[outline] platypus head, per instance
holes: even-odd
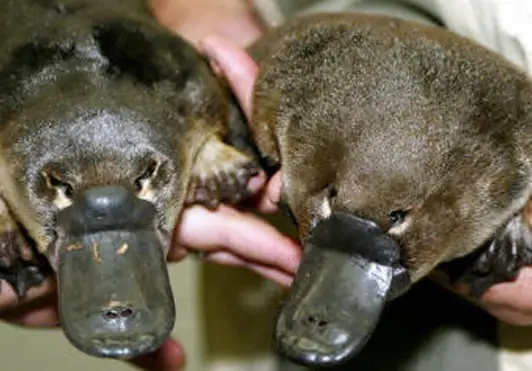
[[[198,132],[197,120],[219,120],[225,109],[207,65],[189,45],[150,22],[126,21],[115,15],[116,20],[96,20],[91,27],[84,18],[58,25],[65,31],[65,38],[43,34],[13,48],[11,62],[4,66],[0,78],[7,94],[2,95],[1,159],[2,179],[2,195],[41,253],[45,254],[57,274],[60,318],[64,333],[76,347],[89,354],[102,357],[128,358],[155,350],[167,339],[174,325],[175,308],[166,265],[166,257],[175,224],[183,203],[193,160],[205,132]]]
[[[7,197],[40,250],[45,254],[57,274],[60,318],[63,330],[70,341],[84,352],[100,356],[129,357],[152,350],[168,337],[174,323],[174,303],[166,266],[166,256],[172,234],[172,227],[183,191],[179,177],[181,172],[186,172],[186,159],[172,152],[170,146],[148,123],[152,118],[138,115],[138,108],[123,106],[118,110],[108,108],[94,109],[72,97],[53,95],[58,102],[46,102],[50,106],[61,107],[65,115],[42,116],[44,108],[26,112],[24,118],[17,119],[17,125],[31,122],[33,129],[17,135],[9,150],[6,167],[12,171],[5,183]]]
[[[329,366],[344,363],[359,352],[371,335],[387,302],[402,294],[441,263],[463,256],[482,246],[525,205],[530,194],[531,171],[525,153],[518,143],[521,130],[517,122],[523,118],[496,121],[489,105],[466,117],[473,122],[450,124],[436,118],[445,116],[434,113],[434,121],[425,121],[417,113],[429,111],[428,107],[412,108],[401,121],[384,114],[375,120],[370,119],[378,109],[366,101],[367,106],[349,112],[351,125],[330,125],[330,129],[312,136],[301,134],[311,126],[304,121],[314,119],[323,122],[338,122],[327,116],[337,108],[318,107],[296,125],[285,143],[292,143],[290,161],[283,169],[286,200],[299,226],[300,237],[304,246],[302,260],[288,297],[281,310],[276,329],[276,341],[281,352],[296,361],[313,366]]]
[[[483,249],[494,241],[515,250],[518,245],[532,246],[532,229],[521,213],[531,195],[532,115],[532,85],[528,76],[499,55],[447,30],[378,15],[332,13],[296,18],[281,25],[251,47],[249,52],[257,59],[259,72],[254,85],[252,126],[256,140],[264,153],[282,165],[283,197],[298,226],[303,248],[302,259],[289,294],[279,314],[275,336],[279,352],[312,368],[342,364],[357,354],[371,335],[387,302],[402,294],[440,264]]]

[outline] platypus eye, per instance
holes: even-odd
[[[67,198],[72,198],[74,190],[71,184],[65,181],[58,175],[52,172],[44,171],[43,170],[42,174],[45,179],[48,188],[58,191],[62,192]]]
[[[408,214],[408,211],[404,210],[395,210],[391,212],[388,217],[390,224],[394,225],[402,223]]]
[[[155,177],[160,166],[160,164],[158,160],[152,159],[145,168],[143,172],[135,179],[134,183],[136,188],[138,192],[142,191],[150,180]]]

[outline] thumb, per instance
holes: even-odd
[[[249,120],[251,116],[252,100],[252,93],[254,84],[258,74],[258,67],[254,60],[248,55],[244,49],[229,41],[216,36],[209,36],[202,41],[200,48],[207,56],[219,72],[223,75],[230,85],[245,114]]]
[[[179,371],[184,367],[185,361],[185,356],[181,345],[173,339],[170,339],[164,343],[163,346],[154,352],[149,354],[143,355],[130,361],[130,363],[137,367],[138,369],[148,371]]]

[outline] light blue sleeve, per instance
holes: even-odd
[[[466,36],[502,54],[508,59],[532,74],[532,1],[528,0],[395,0],[406,2],[418,6],[441,20],[449,29]]]
[[[324,12],[333,11],[368,11],[374,13],[380,13],[397,15],[403,18],[428,23],[439,21],[451,30],[468,37],[503,55],[515,64],[532,73],[532,0],[526,0],[252,0],[265,21],[271,25],[281,24],[286,18],[299,14]]]

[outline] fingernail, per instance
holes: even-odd
[[[281,201],[282,195],[282,176],[280,171],[278,171],[270,180],[269,188],[268,192],[269,198],[272,203],[277,204]]]

